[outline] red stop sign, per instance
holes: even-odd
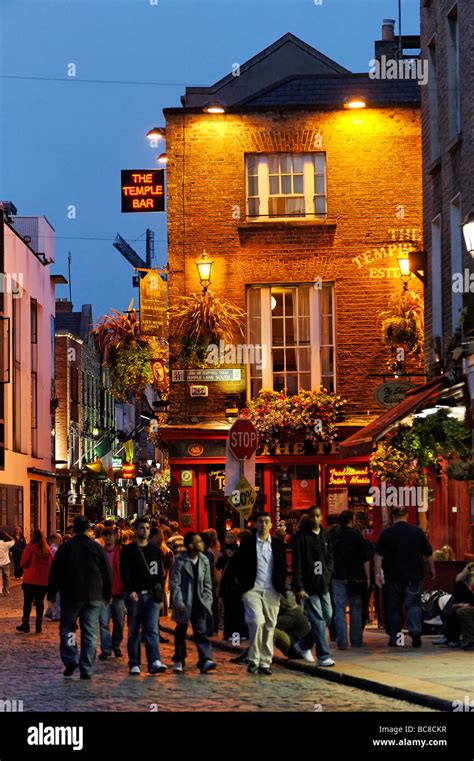
[[[229,446],[232,453],[236,459],[241,460],[250,459],[255,452],[258,444],[258,434],[256,428],[250,419],[241,417],[237,419],[230,428],[229,435]]]

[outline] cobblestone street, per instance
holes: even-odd
[[[419,706],[321,680],[274,665],[272,678],[249,675],[243,667],[230,662],[231,654],[214,649],[218,670],[204,677],[195,669],[194,644],[189,643],[187,670],[183,675],[176,675],[171,672],[156,676],[149,675],[144,668],[140,677],[129,676],[126,657],[105,662],[97,661],[92,682],[83,682],[76,675],[71,679],[64,679],[58,649],[58,624],[45,620],[44,633],[21,635],[14,629],[21,619],[22,587],[15,586],[9,598],[0,597],[0,660],[2,673],[0,700],[23,700],[23,711],[294,711],[299,712],[328,711],[428,711]],[[172,637],[166,634],[171,644],[161,644],[162,659],[167,665],[171,665]]]

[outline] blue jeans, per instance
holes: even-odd
[[[422,580],[416,580],[414,581],[387,581],[383,587],[384,591],[387,617],[387,632],[392,642],[396,641],[397,637],[401,632],[403,620],[402,616],[403,606],[406,608],[408,630],[410,635],[416,634],[421,635],[422,629],[422,615],[421,604]]]
[[[129,593],[125,595],[125,602],[128,618],[128,640],[127,645],[130,668],[141,665],[141,631],[145,642],[147,662],[150,669],[154,661],[160,660],[159,637],[159,624],[160,604],[153,599],[152,593],[138,593],[138,602],[131,601]]]
[[[90,676],[93,670],[93,665],[96,655],[98,639],[99,618],[102,602],[98,600],[85,602],[62,602],[61,607],[60,630],[60,655],[65,666],[79,664],[80,671]],[[80,625],[80,640],[81,648],[79,657],[76,634],[78,617]]]
[[[313,637],[315,642],[317,657],[321,659],[330,658],[330,652],[326,628],[330,624],[332,617],[332,606],[329,592],[321,595],[316,594],[312,595],[305,599],[305,611],[312,628]]]
[[[337,637],[337,644],[339,649],[345,649],[347,646],[347,636],[346,605],[348,599],[350,608],[350,641],[352,646],[360,646],[362,643],[362,595],[357,595],[349,594],[347,590],[347,580],[332,579],[332,592],[334,604],[334,620]]]
[[[110,654],[114,651],[119,648],[123,638],[125,607],[124,597],[114,596],[109,603],[103,602],[100,614],[100,641],[102,653]],[[110,619],[112,619],[113,628],[112,629],[112,635],[110,634],[109,625]]]

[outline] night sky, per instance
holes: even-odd
[[[186,85],[209,85],[231,72],[233,63],[241,64],[289,31],[352,71],[368,71],[375,38],[380,40],[382,18],[397,18],[398,0],[324,0],[320,6],[313,0],[160,0],[153,0],[2,0],[0,11],[0,199],[14,201],[20,215],[45,215],[56,230],[56,263],[51,271],[67,274],[67,251],[72,253],[72,296],[76,310],[84,303],[91,303],[95,320],[110,308],[125,309],[138,292],[131,284],[132,268],[111,245],[117,231],[144,257],[146,226],[155,231],[155,264],[166,265],[166,214],[120,214],[120,169],[157,168],[155,157],[164,149],[150,148],[144,134],[152,127],[164,124],[162,108],[178,106]],[[403,0],[402,33],[419,34],[419,0]],[[67,77],[67,66],[72,63],[76,66],[76,79]],[[76,206],[76,219],[68,219],[67,210],[70,205]],[[57,287],[58,297],[68,296],[68,286]],[[83,79],[109,81],[81,83]],[[150,81],[153,85],[125,83]]]

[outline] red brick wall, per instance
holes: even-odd
[[[422,192],[421,187],[421,136],[420,111],[416,106],[349,112],[269,111],[257,113],[215,115],[167,112],[167,174],[169,253],[171,304],[178,296],[200,290],[195,261],[204,248],[215,261],[211,290],[245,309],[245,286],[251,283],[285,283],[312,282],[318,276],[335,283],[336,295],[337,390],[348,399],[350,413],[382,412],[374,400],[374,390],[382,379],[368,379],[367,374],[384,372],[388,354],[381,342],[375,316],[386,307],[389,294],[402,288],[401,281],[371,278],[369,268],[396,267],[396,254],[383,261],[373,261],[372,249],[389,246],[393,228],[414,228],[421,233]],[[315,150],[315,137],[322,134],[322,149],[327,155],[328,222],[334,224],[278,223],[245,224],[245,153]],[[183,400],[184,387],[181,383],[172,393],[178,415],[223,415],[223,389],[216,393],[215,384],[209,384],[209,399]],[[399,205],[404,207],[404,219],[396,218]],[[175,356],[172,367],[183,366]],[[241,220],[235,218],[236,207],[240,208]],[[411,289],[421,284],[412,282]]]

